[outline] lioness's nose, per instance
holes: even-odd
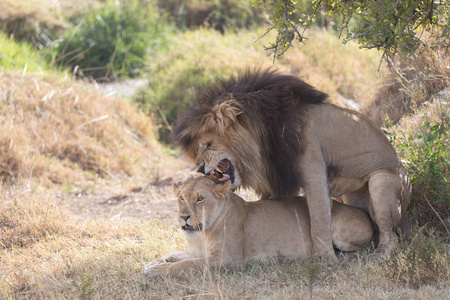
[[[181,218],[185,221],[187,221],[190,217],[190,215],[180,215],[180,219]]]
[[[205,163],[203,160],[200,166],[197,171],[198,172],[205,174]]]

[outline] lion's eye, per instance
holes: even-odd
[[[181,202],[185,202],[184,201],[183,197],[179,197],[179,199],[177,199]]]
[[[204,197],[199,197],[196,202],[197,203],[203,202],[204,201]]]
[[[206,147],[204,148],[208,149],[210,146],[211,148],[212,142],[208,142],[207,144],[206,142]]]

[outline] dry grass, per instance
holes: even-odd
[[[449,88],[450,82],[450,58],[449,51],[444,47],[439,47],[435,50],[429,49],[412,57],[403,55],[399,55],[393,65],[386,73],[381,84],[378,88],[377,93],[362,111],[379,126],[383,125],[387,116],[391,122],[395,124],[404,116],[413,113],[425,102],[430,100],[434,95]]]
[[[15,298],[28,297],[37,299],[48,298],[58,299],[63,296],[73,299],[88,298],[96,294],[102,298],[125,299],[129,294],[137,298],[145,295],[141,287],[146,282],[140,274],[141,268],[146,260],[153,259],[152,255],[160,255],[161,243],[170,250],[174,250],[172,245],[183,244],[178,235],[173,233],[171,227],[157,223],[152,224],[100,222],[94,222],[80,216],[75,217],[57,205],[53,197],[45,194],[18,193],[11,191],[1,196],[0,221],[0,245],[1,267],[0,292],[3,297],[8,295]]]
[[[93,9],[100,8],[103,4],[98,0],[90,1],[52,0],[29,0],[25,1],[7,0],[0,0],[0,29],[9,35],[13,35],[16,39],[30,42],[38,48],[42,48],[50,45],[55,34],[68,28],[67,20],[76,18],[82,14]]]
[[[156,222],[131,221],[118,223],[110,221],[95,221],[72,215],[57,205],[53,196],[46,194],[33,194],[12,190],[3,192],[0,201],[0,257],[0,294],[2,298],[65,299],[161,299],[182,298],[205,299],[219,298],[232,299],[305,299],[311,296],[317,299],[445,299],[450,291],[449,284],[449,257],[436,243],[425,249],[432,253],[431,264],[426,266],[416,262],[413,258],[403,259],[411,247],[406,244],[400,252],[386,262],[370,261],[365,253],[349,261],[342,259],[335,266],[327,266],[319,263],[284,260],[263,264],[255,261],[244,270],[206,270],[202,273],[187,273],[178,278],[168,277],[156,279],[145,278],[141,273],[145,263],[168,253],[184,249],[186,244],[181,232],[175,226]],[[438,261],[440,273],[429,274]]]
[[[0,159],[1,173],[1,181],[5,183],[15,183],[24,182],[33,188],[39,186],[50,187],[55,184],[68,186],[73,185],[92,185],[100,180],[134,176],[145,169],[147,180],[153,180],[152,171],[159,162],[162,148],[155,141],[153,121],[136,109],[127,101],[111,94],[107,95],[89,84],[50,76],[41,77],[3,70],[0,74],[0,148],[2,152]]]
[[[305,45],[299,44],[289,51],[280,59],[279,63],[289,72],[295,75],[302,77],[308,82],[320,90],[328,93],[331,97],[331,101],[343,106],[349,106],[342,98],[353,100],[363,107],[370,102],[376,91],[380,76],[378,70],[380,53],[375,50],[368,51],[359,49],[358,45],[354,43],[349,43],[344,46],[334,33],[329,31],[316,29],[311,29],[308,33],[308,39]],[[379,70],[383,73],[384,69]]]

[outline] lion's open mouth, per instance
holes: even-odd
[[[192,226],[188,224],[186,224],[182,226],[182,230],[189,231],[201,231],[203,226],[201,223],[195,226]]]
[[[226,182],[226,181],[230,180],[233,184],[235,180],[234,171],[232,164],[228,159],[222,159],[216,167],[211,170],[210,175],[214,176],[220,181]]]

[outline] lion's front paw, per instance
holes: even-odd
[[[315,249],[316,251],[313,252],[312,259],[318,261],[322,262],[328,265],[333,265],[338,262],[337,258],[333,250],[332,252],[329,251],[318,251]]]
[[[155,277],[163,275],[168,274],[168,273],[171,263],[165,262],[159,263],[155,263],[155,261],[153,262],[148,264],[144,267],[143,274],[150,277]]]

